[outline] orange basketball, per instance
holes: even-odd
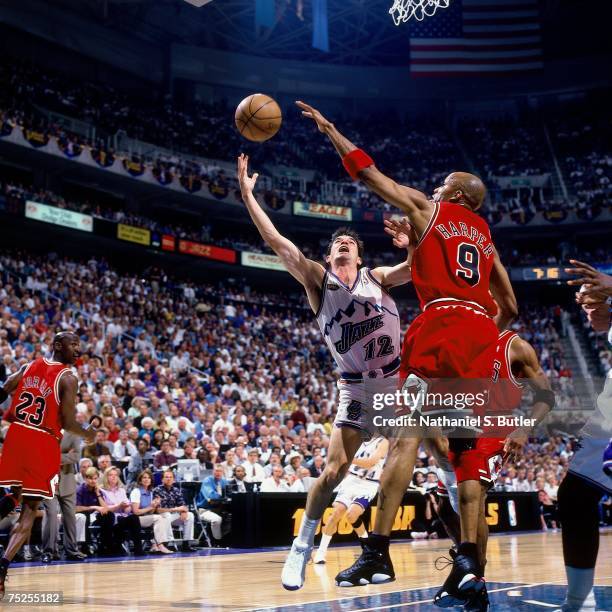
[[[264,94],[257,93],[249,96],[242,100],[238,106],[235,113],[235,120],[236,126],[241,135],[249,140],[257,142],[262,142],[267,140],[274,136],[278,131],[282,122],[282,113],[280,108],[276,101],[270,97]]]

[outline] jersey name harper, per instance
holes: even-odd
[[[494,249],[493,245],[483,233],[473,226],[469,226],[462,221],[458,222],[459,229],[452,220],[445,223],[439,223],[433,227],[441,234],[444,239],[450,239],[458,236],[466,238],[475,244],[482,252],[485,257],[489,258],[493,253]]]

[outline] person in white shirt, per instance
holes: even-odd
[[[124,429],[119,432],[119,439],[113,443],[113,459],[120,461],[123,460],[129,460],[129,458],[137,453],[136,447],[129,439],[127,430]]]
[[[246,472],[245,482],[260,483],[264,481],[266,475],[265,474],[264,469],[258,461],[259,455],[258,449],[254,448],[249,451],[247,456],[247,460],[243,465]]]
[[[300,492],[307,493],[312,485],[316,480],[316,479],[311,476],[309,469],[305,467],[301,467],[298,471],[296,476],[293,477],[293,481],[289,488],[291,492]]]
[[[262,481],[260,492],[290,492],[291,490],[284,478],[284,473],[283,468],[279,465],[275,465],[272,471],[272,476],[271,476]]]

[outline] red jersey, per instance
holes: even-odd
[[[463,206],[447,202],[434,203],[434,212],[414,252],[412,263],[412,280],[420,300],[422,310],[434,302],[441,304],[446,301],[455,301],[472,302],[484,309],[488,315],[495,316],[497,308],[489,290],[489,281],[494,259],[494,249],[488,225],[481,217]]]
[[[70,367],[62,363],[41,358],[30,363],[25,370],[21,380],[12,398],[8,419],[15,424],[20,424],[30,428],[45,431],[59,440],[62,436],[61,432],[62,426],[59,392],[59,383],[62,376],[71,371]]]
[[[510,330],[506,330],[500,334],[496,348],[493,363],[491,394],[491,408],[493,413],[508,415],[521,405],[523,386],[514,376],[511,369],[510,346],[512,341],[519,336]]]

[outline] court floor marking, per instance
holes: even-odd
[[[352,597],[345,597],[337,599],[328,599],[305,602],[301,602],[281,605],[280,608],[291,609],[321,603],[347,603],[353,600],[379,596],[384,595],[393,595],[410,592],[437,588],[441,585],[437,584],[435,585],[418,587],[387,592],[357,595]],[[408,602],[397,602],[383,606],[379,605],[368,608],[354,608],[358,612],[371,612],[377,610],[381,610],[418,605],[425,603],[433,602],[433,599],[423,599],[418,601]],[[563,581],[549,581],[538,583],[514,583],[510,586],[488,590],[489,593],[494,593],[513,590],[519,588],[526,589],[544,585],[559,584],[563,584]],[[240,609],[236,612],[253,612],[274,609],[269,607],[257,607]],[[557,604],[551,607],[558,608]],[[545,604],[548,606],[552,604]]]
[[[420,586],[401,590],[359,595],[342,597],[335,599],[326,598],[326,599],[294,603],[278,605],[278,607],[288,607],[292,608],[320,603],[344,603],[357,599],[377,596],[382,595],[388,595],[416,591],[438,587],[440,585],[434,585],[430,586]],[[235,612],[253,612],[272,609],[269,607],[260,607],[239,609]]]

